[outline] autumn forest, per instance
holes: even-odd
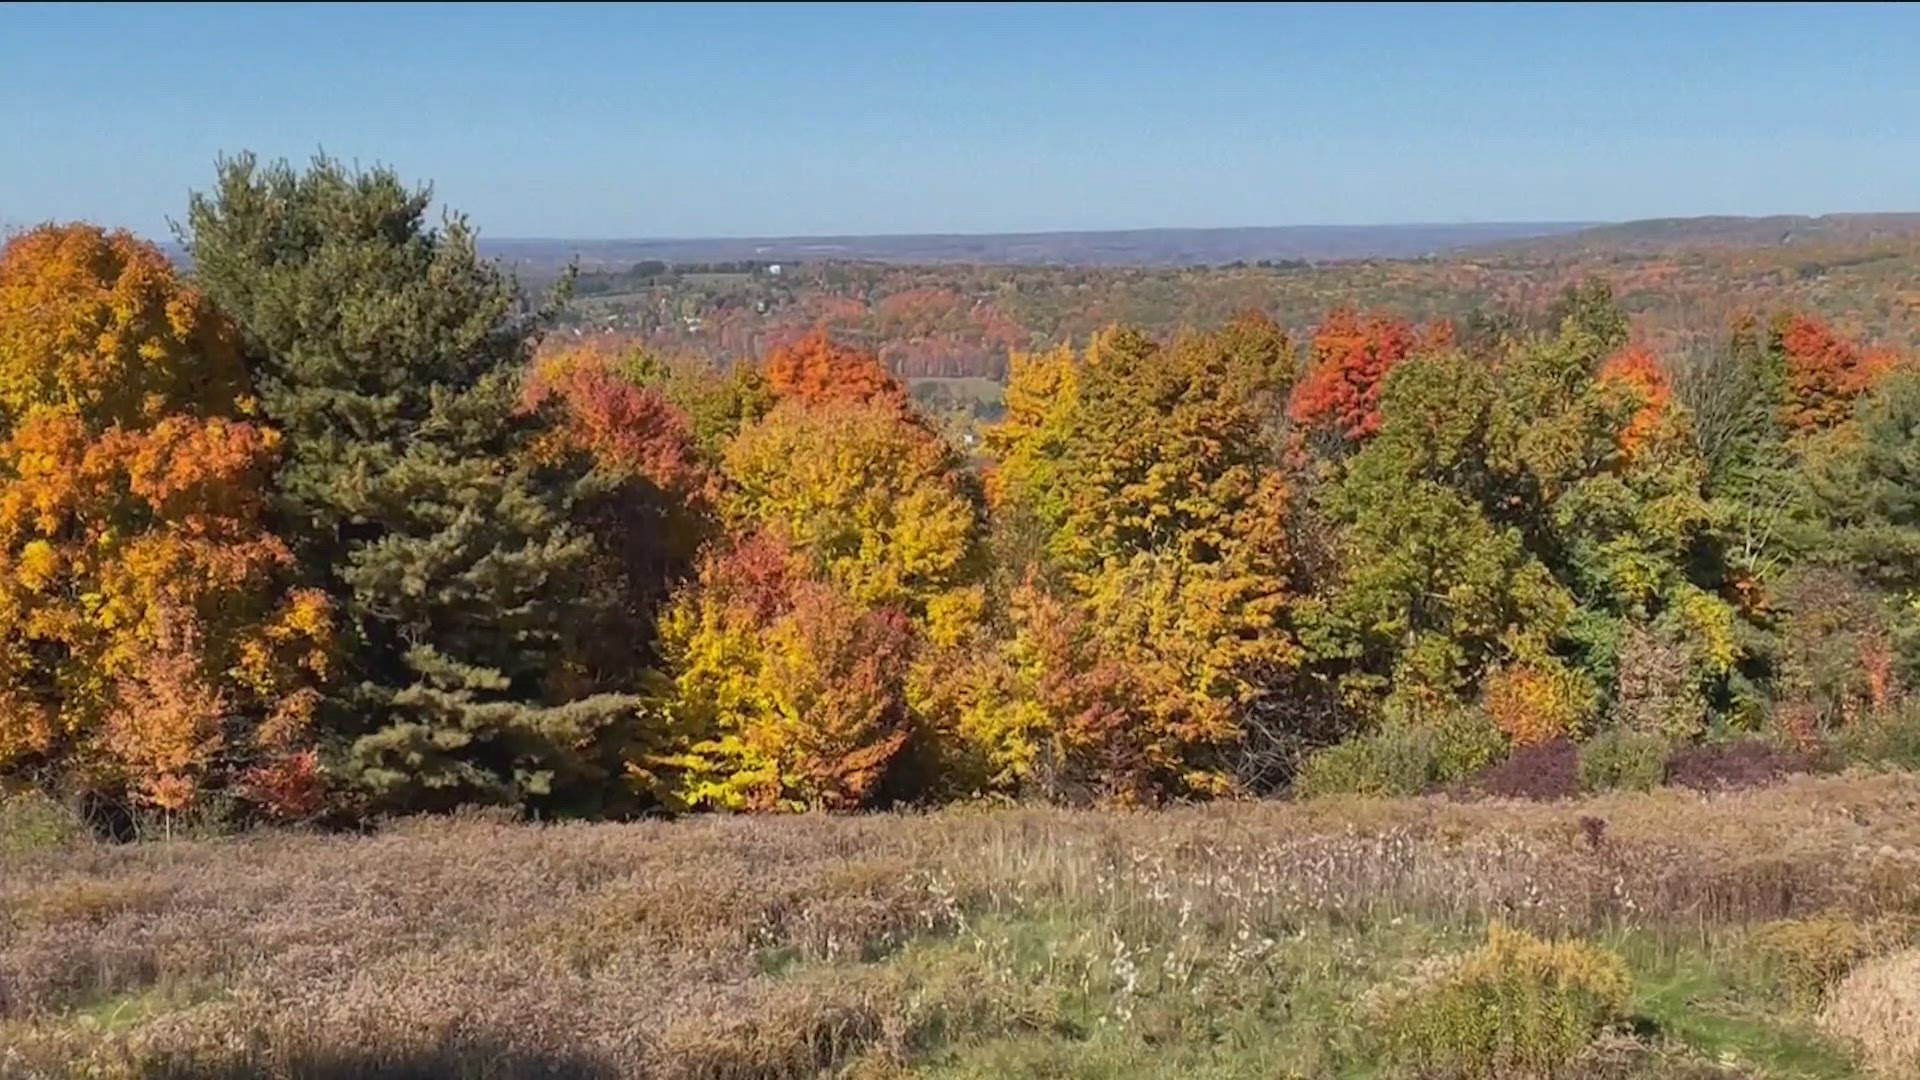
[[[464,219],[429,224],[430,196],[387,171],[261,163],[227,159],[181,223],[184,269],[147,241],[83,224],[38,226],[7,241],[0,281],[0,775],[95,806],[103,821],[208,813],[228,822],[355,822],[383,814],[498,803],[544,817],[919,806],[991,797],[1085,805],[1480,786],[1524,792],[1658,785],[1675,769],[1781,769],[1920,752],[1920,722],[1903,697],[1920,661],[1920,373],[1904,353],[1847,335],[1808,310],[1733,311],[1708,346],[1665,352],[1639,332],[1598,275],[1532,307],[1488,307],[1461,317],[1333,303],[1300,331],[1257,309],[1166,332],[1118,324],[1006,359],[1002,408],[963,432],[936,421],[878,355],[817,325],[723,366],[612,335],[558,333],[572,281],[534,297],[480,255]]]

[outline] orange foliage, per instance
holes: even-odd
[[[811,404],[832,401],[877,401],[905,408],[908,400],[906,388],[873,354],[834,343],[824,330],[816,329],[801,339],[773,350],[763,364],[768,385],[779,398],[799,400]]]
[[[1626,388],[1642,404],[1619,435],[1619,445],[1630,458],[1659,425],[1672,403],[1673,394],[1669,379],[1656,357],[1643,347],[1633,346],[1613,356],[1602,365],[1597,375],[1600,381]]]
[[[750,725],[742,735],[751,755],[780,763],[783,780],[767,799],[773,804],[797,791],[826,809],[852,809],[868,804],[910,735],[903,688],[913,649],[913,632],[904,615],[893,609],[869,609],[855,602],[833,584],[806,579],[795,585],[790,613],[768,630],[764,680],[777,704],[766,722]]]
[[[0,409],[15,420],[36,404],[70,402],[98,425],[150,421],[168,412],[229,412],[244,390],[245,376],[237,331],[198,290],[183,286],[163,252],[123,231],[107,232],[90,225],[44,226],[14,237],[0,254]],[[192,356],[190,365],[176,362],[180,356]]]
[[[225,694],[208,680],[202,668],[204,645],[197,621],[188,613],[162,608],[153,641],[144,655],[137,658],[115,679],[113,710],[106,719],[104,747],[133,776],[135,791],[146,801],[168,811],[182,810],[194,797],[193,774],[223,748],[222,725],[230,704]]]
[[[656,762],[679,777],[667,794],[681,804],[752,810],[821,808],[850,809],[870,804],[910,736],[904,685],[916,645],[912,626],[898,610],[864,605],[834,584],[809,576],[797,555],[775,540],[757,535],[703,556],[697,581],[678,595],[663,628],[676,662],[682,707],[698,738],[686,753]]]
[[[1792,315],[1776,328],[1776,339],[1785,359],[1786,418],[1790,426],[1803,431],[1834,426],[1849,417],[1854,400],[1873,385],[1896,364],[1894,354],[1884,349],[1863,350],[1857,343],[1847,340],[1822,321],[1803,315]]]
[[[331,611],[321,594],[275,587],[292,562],[287,546],[263,528],[264,484],[279,454],[280,435],[246,419],[235,333],[201,295],[179,280],[158,250],[125,236],[79,225],[36,229],[10,243],[0,258],[0,374],[0,626],[0,765],[41,757],[120,784],[166,810],[184,807],[218,763],[289,750],[299,743],[315,697],[309,683],[327,672]]]
[[[1516,746],[1534,745],[1578,733],[1584,707],[1575,678],[1563,669],[1523,664],[1516,664],[1496,669],[1488,675],[1483,686],[1482,706],[1497,727],[1508,735]]]
[[[1330,427],[1353,441],[1366,438],[1378,430],[1381,421],[1378,404],[1384,378],[1394,366],[1427,345],[1441,346],[1452,340],[1451,324],[1438,324],[1424,340],[1409,322],[1381,314],[1362,315],[1350,307],[1333,310],[1312,336],[1310,369],[1294,389],[1288,412],[1295,424],[1311,427]]]
[[[616,370],[617,356],[604,347],[592,345],[543,356],[534,366],[525,385],[524,400],[529,409],[557,403],[563,418],[557,433],[566,446],[589,453],[599,464],[639,476],[661,490],[694,497],[703,503],[712,501],[714,478],[700,459],[691,422],[657,387],[639,385]]]
[[[276,819],[283,821],[299,821],[313,817],[326,806],[328,793],[325,778],[320,768],[317,754],[310,749],[273,758],[248,771],[243,778],[241,790],[246,797]]]

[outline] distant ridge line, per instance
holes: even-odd
[[[1413,258],[1465,248],[1568,233],[1592,227],[1592,222],[1490,222],[1465,224],[1309,225],[1228,228],[1179,228],[977,234],[948,233],[717,238],[604,239],[482,238],[483,251],[511,263],[532,267],[557,266],[576,256],[586,268],[623,268],[642,261],[687,262],[845,260],[898,263],[1111,266],[1214,265],[1237,261],[1316,261],[1375,258]]]

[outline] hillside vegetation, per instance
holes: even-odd
[[[890,265],[844,261],[849,256],[824,252],[768,270],[779,258],[744,254],[727,275],[705,274],[698,260],[589,271],[580,278],[581,301],[567,319],[571,330],[627,335],[656,350],[730,363],[747,360],[819,326],[873,349],[901,376],[1004,376],[1007,351],[1079,343],[1109,323],[1125,323],[1159,336],[1218,323],[1251,309],[1265,312],[1295,334],[1304,334],[1333,306],[1350,304],[1414,319],[1442,317],[1461,322],[1488,308],[1543,309],[1566,287],[1596,273],[1608,279],[1642,340],[1672,354],[1704,347],[1721,338],[1736,319],[1786,307],[1815,313],[1848,333],[1911,349],[1920,345],[1920,294],[1911,285],[1920,266],[1920,216],[1886,214],[1814,218],[1700,219],[1629,223],[1415,258],[1245,262],[1176,266]]]
[[[428,225],[429,191],[322,158],[303,169],[235,157],[186,209],[190,274],[136,237],[79,222],[31,228],[0,249],[0,1075],[37,1077],[812,1076],[1913,1077],[1920,928],[1920,371],[1908,350],[1787,300],[1856,279],[1892,327],[1900,259],[1811,244],[1622,262],[1566,283],[1531,258],[1188,272],[955,270],[949,286],[862,266],[635,268],[642,307],[697,338],[718,294],[800,329],[721,366],[632,337],[566,333],[567,286],[535,299],[480,254],[464,218]],[[990,330],[1005,371],[910,364],[953,326]],[[1342,281],[1433,298],[1409,314],[1362,306]],[[1726,323],[1700,290],[1733,282],[1766,302]],[[1709,326],[1676,346],[1663,311]],[[875,272],[916,286],[863,296]]]

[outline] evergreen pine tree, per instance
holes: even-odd
[[[610,793],[623,745],[639,722],[640,698],[608,691],[574,643],[589,639],[612,593],[595,573],[601,564],[588,533],[570,520],[589,476],[584,466],[537,453],[549,418],[520,404],[523,369],[554,307],[532,310],[518,299],[514,283],[477,254],[474,234],[463,217],[449,216],[438,230],[427,223],[430,190],[409,188],[389,169],[354,171],[322,156],[304,171],[243,156],[220,162],[216,189],[193,196],[184,233],[200,283],[243,327],[265,416],[285,433],[288,451],[276,481],[275,515],[308,577],[334,597],[347,631],[345,676],[330,696],[322,717],[336,738],[339,767],[384,808],[434,808],[470,801],[576,803]]]

